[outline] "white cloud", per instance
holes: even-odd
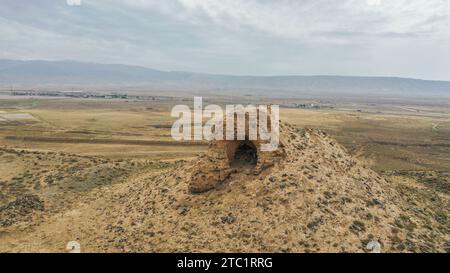
[[[434,79],[449,79],[450,55],[450,0],[119,0],[82,0],[80,6],[68,6],[66,0],[49,0],[31,1],[1,0],[0,17],[0,58],[41,59],[71,59],[96,62],[133,64],[168,70],[184,70],[213,73],[265,75],[284,74],[325,74],[401,76]]]
[[[450,35],[450,6],[447,0],[391,0],[387,1],[373,0],[284,0],[275,1],[255,0],[172,0],[166,1],[146,0],[125,0],[127,4],[135,7],[159,10],[167,15],[193,23],[206,19],[216,24],[235,30],[242,28],[250,28],[286,38],[299,38],[306,37],[310,38],[312,34],[321,33],[348,33],[372,35],[395,34],[402,35],[407,34]]]
[[[82,0],[66,0],[66,3],[70,6],[80,6],[82,4]]]

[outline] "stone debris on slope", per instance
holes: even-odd
[[[107,251],[162,251],[177,252],[181,251],[258,252],[347,252],[359,252],[368,251],[367,244],[376,240],[381,246],[381,251],[389,249],[392,232],[392,224],[399,214],[399,209],[395,204],[396,192],[391,189],[386,181],[360,161],[349,155],[344,148],[322,131],[311,129],[301,129],[285,124],[281,129],[284,156],[273,165],[257,172],[230,172],[221,182],[208,191],[195,194],[188,191],[192,175],[212,166],[205,166],[205,161],[195,160],[172,171],[156,176],[148,177],[129,185],[124,191],[116,196],[117,208],[98,247]]]
[[[19,221],[33,217],[32,216],[33,212],[38,211],[44,211],[44,202],[36,195],[25,195],[19,197],[15,200],[11,202],[6,205],[0,207],[0,227],[7,227]]]

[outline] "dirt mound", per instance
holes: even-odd
[[[331,137],[319,130],[296,128],[285,124],[281,129],[281,145],[279,151],[263,155],[257,146],[246,141],[233,143],[213,143],[207,153],[192,161],[158,162],[131,172],[119,183],[112,183],[76,196],[78,202],[58,213],[51,213],[51,202],[45,201],[45,211],[40,213],[38,209],[19,209],[22,199],[3,206],[0,212],[1,219],[21,219],[4,214],[38,216],[39,221],[28,221],[18,229],[4,229],[0,234],[0,251],[27,252],[65,252],[68,241],[76,241],[81,244],[82,252],[207,252],[365,252],[373,250],[384,252],[445,252],[449,250],[448,198],[442,190],[432,191],[426,186],[437,183],[432,175],[416,174],[425,179],[423,183],[415,182],[410,173],[380,176],[368,168],[364,162],[353,157]],[[205,181],[211,181],[203,191],[192,194],[192,185],[200,185]],[[39,208],[39,201],[35,198],[25,198],[32,206]]]
[[[309,129],[300,129],[287,125],[281,127],[281,133],[284,156],[272,165],[260,171],[241,171],[231,168],[228,174],[209,191],[193,195],[188,189],[193,175],[206,168],[202,158],[215,158],[208,154],[171,172],[137,181],[115,195],[119,210],[114,212],[113,223],[108,224],[106,236],[100,242],[100,248],[109,251],[242,251],[250,252],[269,251],[281,252],[340,251],[369,251],[366,247],[369,242],[381,244],[382,251],[390,248],[391,227],[399,212],[394,202],[397,195],[389,186],[385,180],[365,166],[364,162],[352,158],[337,142],[321,131]],[[238,156],[238,160],[255,160],[248,151]],[[211,161],[210,169],[218,165]],[[256,164],[248,164],[250,169]]]

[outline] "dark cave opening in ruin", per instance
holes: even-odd
[[[236,168],[251,168],[256,166],[257,162],[257,150],[255,145],[250,141],[243,141],[238,144],[231,163],[231,167]]]

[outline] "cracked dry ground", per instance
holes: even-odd
[[[67,242],[74,240],[80,242],[82,252],[179,252],[183,251],[244,252],[365,252],[367,243],[374,240],[380,243],[382,252],[450,252],[449,198],[448,191],[448,175],[435,174],[429,183],[420,182],[416,176],[394,173],[376,174],[362,161],[351,156],[335,140],[318,130],[296,128],[289,125],[283,125],[281,133],[285,141],[287,156],[282,162],[258,175],[235,173],[218,188],[202,194],[190,194],[187,190],[189,174],[196,169],[196,161],[167,163],[153,162],[130,168],[118,182],[105,184],[75,196],[70,206],[53,213],[46,213],[48,201],[44,201],[42,211],[34,209],[33,213],[40,216],[0,228],[0,251],[51,251],[64,252]]]

